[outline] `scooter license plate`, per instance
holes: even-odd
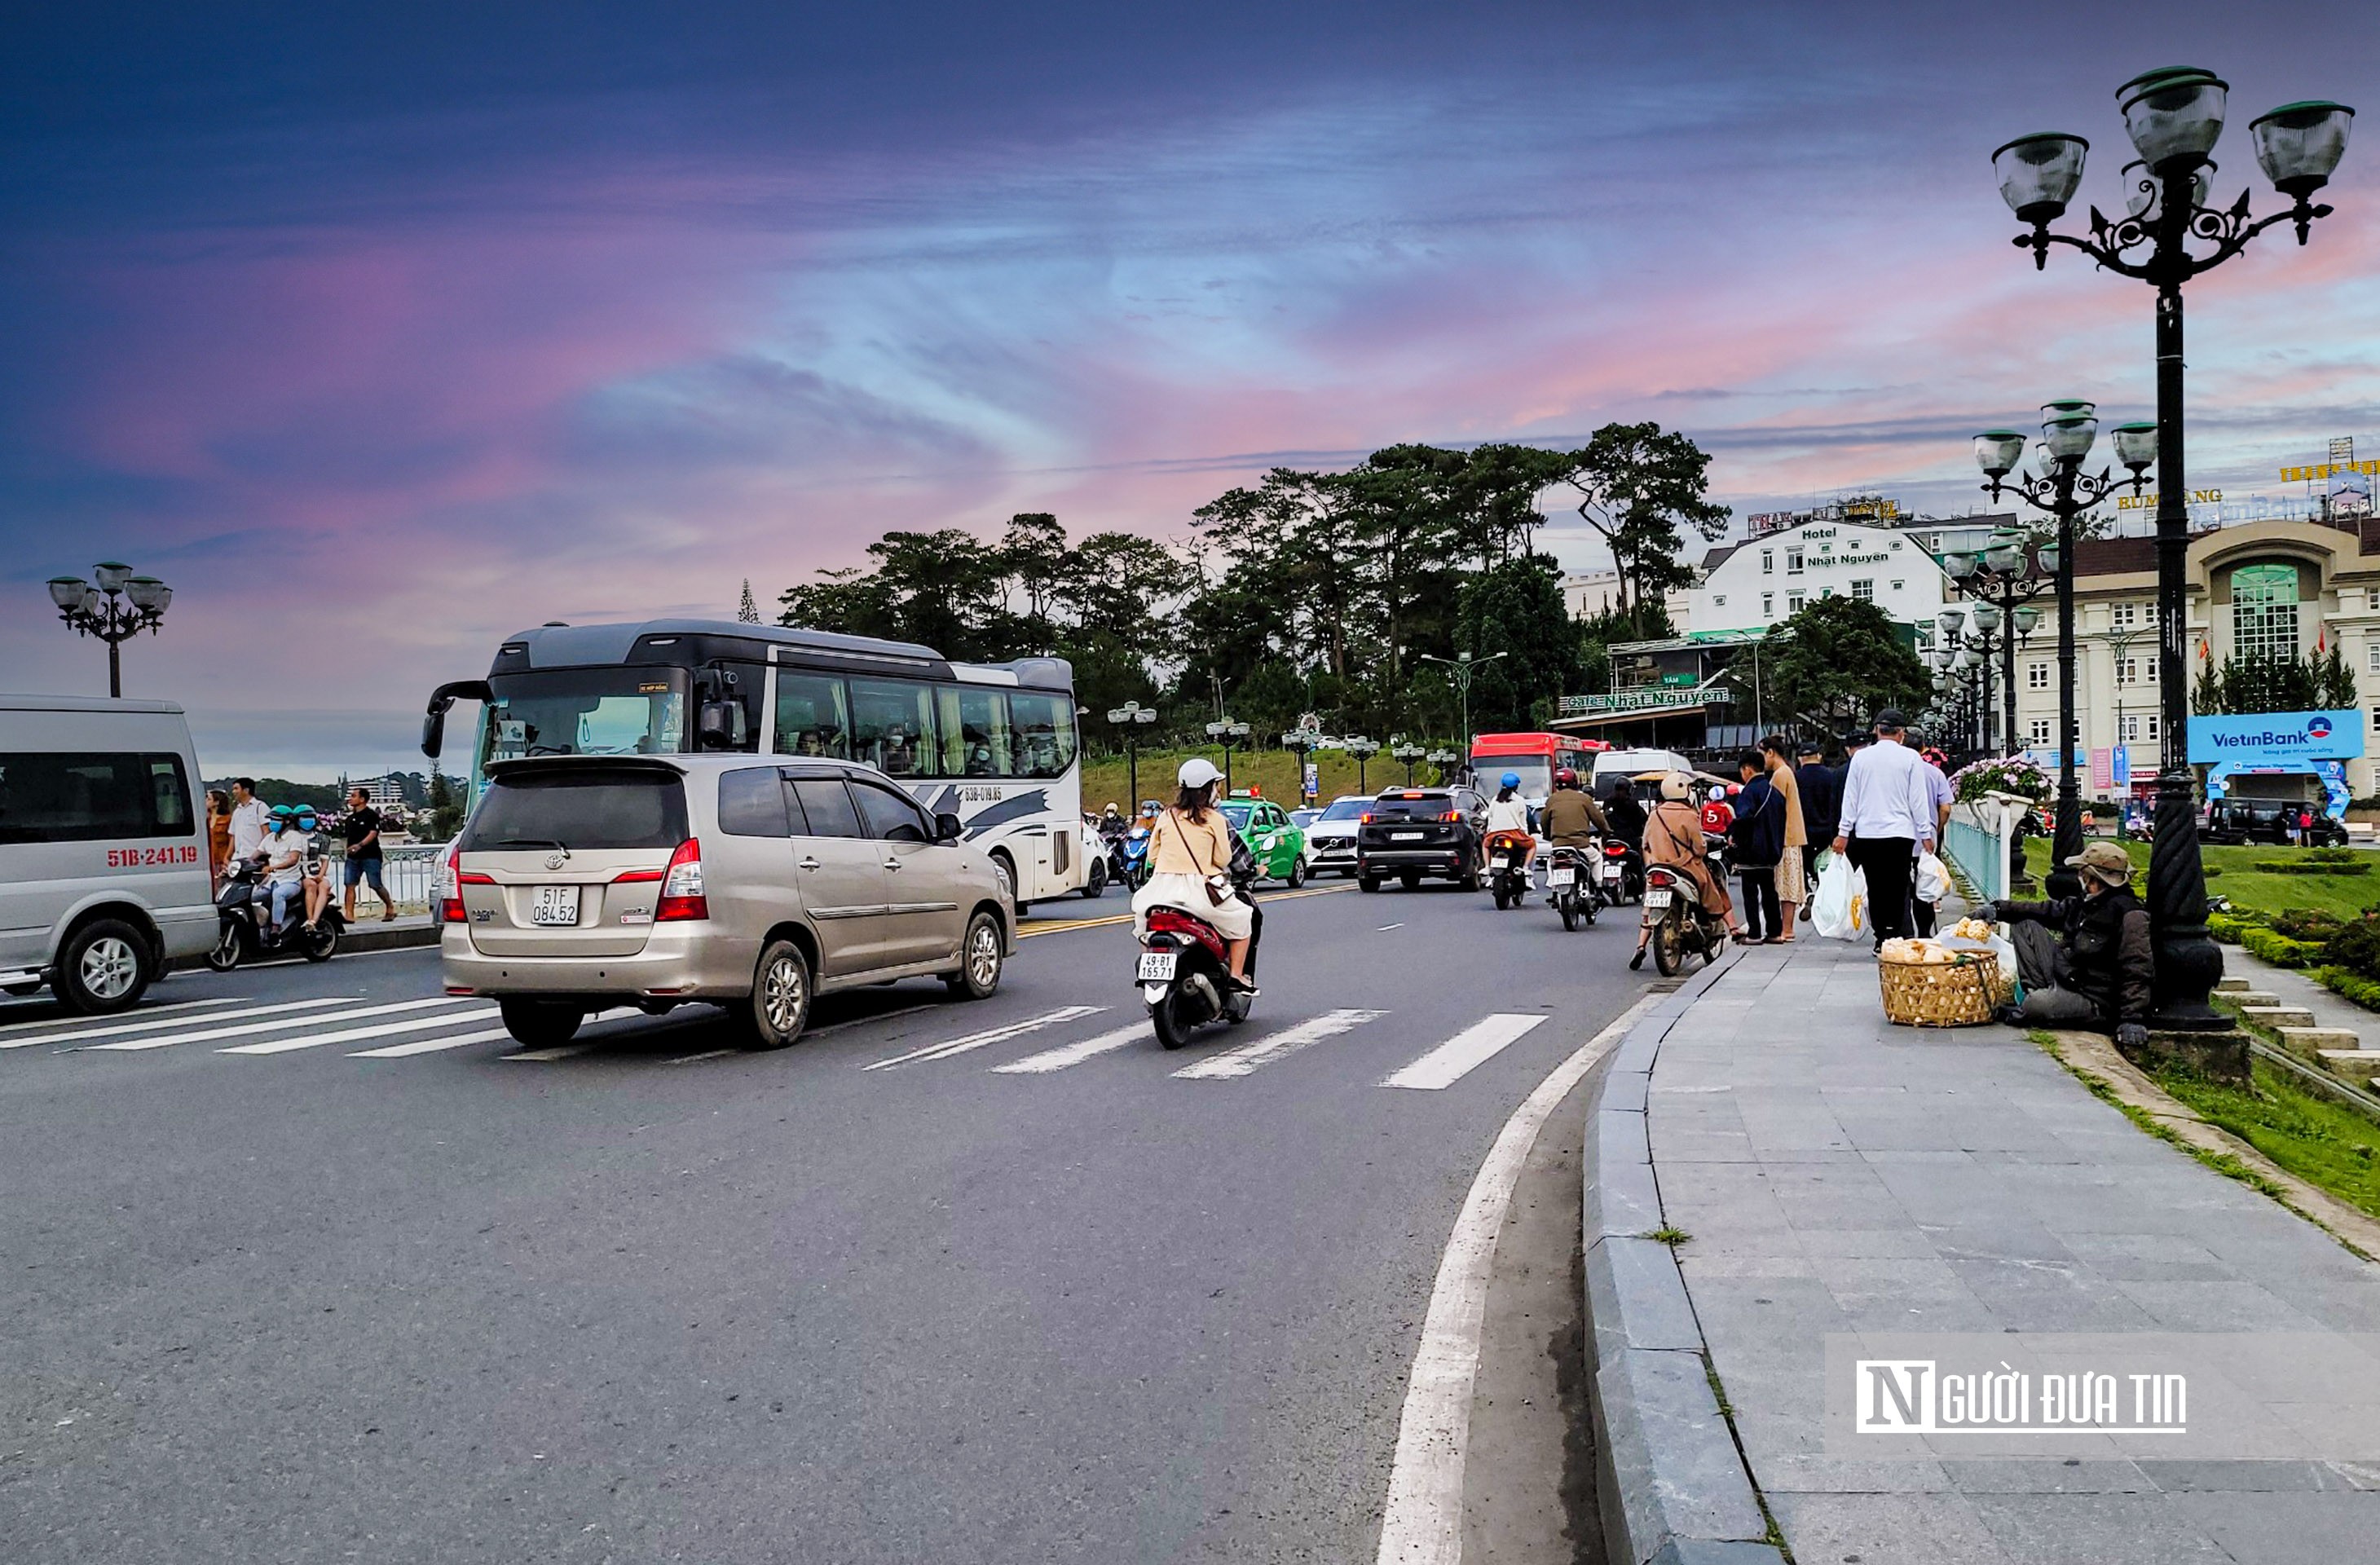
[[[1552,888],[1570,887],[1576,883],[1576,870],[1567,867],[1550,868],[1548,873],[1548,885]]]
[[[536,888],[530,912],[532,924],[541,926],[574,926],[578,922],[580,888],[577,886],[542,886]]]
[[[1138,960],[1136,980],[1143,982],[1171,982],[1175,977],[1179,960],[1178,952],[1143,952]]]
[[[1660,911],[1670,906],[1673,893],[1670,889],[1649,889],[1644,893],[1643,905],[1647,911]]]

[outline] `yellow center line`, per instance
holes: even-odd
[[[1020,928],[1017,933],[1019,939],[1052,933],[1131,923],[1134,916],[1128,913],[1100,917],[1037,924]],[[1352,890],[1351,885],[1342,884],[1271,894],[1260,898],[1266,904],[1327,894],[1336,894]]]

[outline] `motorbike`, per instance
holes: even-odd
[[[1575,930],[1582,920],[1591,927],[1596,921],[1601,895],[1594,879],[1604,862],[1599,849],[1558,843],[1550,848],[1547,860],[1548,903],[1559,912],[1566,930]]]
[[[1640,855],[1625,842],[1616,838],[1607,838],[1603,842],[1598,891],[1606,902],[1615,908],[1629,901],[1641,901],[1645,888],[1644,865]]]
[[[291,907],[288,924],[278,936],[269,933],[270,905],[263,880],[265,858],[261,855],[236,861],[229,867],[216,899],[219,925],[218,940],[206,955],[208,965],[216,972],[230,972],[241,963],[294,952],[314,962],[327,961],[336,951],[345,921],[337,905],[326,905],[310,932],[304,928],[302,899]]]
[[[1110,853],[1110,880],[1121,883],[1129,891],[1136,892],[1148,877],[1148,855],[1151,832],[1147,823],[1138,821],[1124,834],[1114,841]]]
[[[1648,867],[1643,900],[1643,923],[1652,930],[1649,941],[1658,969],[1665,977],[1677,977],[1688,955],[1698,955],[1709,964],[1724,951],[1728,934],[1725,919],[1703,907],[1699,887],[1691,877],[1664,865]]]
[[[1198,1029],[1219,1020],[1236,1026],[1248,1020],[1254,998],[1230,982],[1226,940],[1206,919],[1180,908],[1160,906],[1148,910],[1135,976],[1160,1046],[1167,1050],[1180,1049]],[[1230,875],[1240,895],[1255,903],[1248,891],[1257,867],[1243,845],[1236,843]],[[1264,917],[1259,905],[1254,911],[1245,974],[1254,979]]]
[[[1498,910],[1519,905],[1530,890],[1526,863],[1531,839],[1518,831],[1501,831],[1490,833],[1484,847],[1490,869],[1489,887]]]

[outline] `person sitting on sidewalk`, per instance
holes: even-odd
[[[2119,1045],[2136,1047],[2145,1042],[2145,1022],[2152,1001],[2154,961],[2149,916],[2131,889],[2131,863],[2120,845],[2098,841],[2064,863],[2079,871],[2085,891],[2082,896],[2041,902],[1998,901],[1989,904],[1988,916],[2010,924],[2026,996],[2021,1004],[2003,1007],[1997,1019],[2019,1026],[2074,1026],[2113,1032]],[[2053,924],[2065,938],[2062,946],[2052,931]]]

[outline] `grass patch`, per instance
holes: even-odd
[[[2265,920],[2292,910],[2323,911],[2348,920],[2375,900],[2377,889],[2365,876],[2327,867],[2278,874],[2258,870],[2257,862],[2277,862],[2276,855],[2293,854],[2286,862],[2333,866],[2338,862],[2313,855],[2354,850],[2287,850],[2269,845],[2247,846],[2201,844],[2202,860],[2210,872],[2220,872],[2220,892],[2239,912]],[[2024,843],[2027,870],[2038,880],[2051,868],[2051,843],[2034,837]],[[2145,876],[2152,846],[2143,842],[2123,843],[2138,876]]]
[[[1645,1233],[1641,1237],[1675,1247],[1690,1241],[1691,1234],[1671,1225],[1666,1225]]]
[[[2265,1061],[2252,1063],[2252,1087],[2213,1080],[2178,1064],[2155,1063],[2146,1071],[2161,1088],[2213,1123],[2251,1145],[2282,1169],[2374,1217],[2380,1216],[2380,1127],[2352,1110],[2310,1092]]]

